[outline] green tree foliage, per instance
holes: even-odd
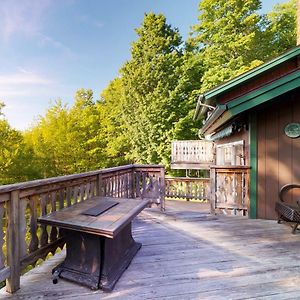
[[[74,105],[70,109],[59,100],[48,109],[44,117],[40,117],[39,121],[32,129],[25,133],[25,138],[27,142],[34,150],[43,171],[43,177],[48,177],[86,171],[99,168],[105,165],[103,157],[104,148],[103,137],[100,131],[100,119],[96,104],[93,100],[93,91],[81,89],[76,92]]]
[[[40,176],[39,169],[36,163],[32,150],[24,141],[22,134],[18,131],[10,127],[7,121],[3,118],[3,114],[1,110],[5,105],[0,101],[0,117],[2,114],[2,118],[0,120],[0,184],[7,184],[11,183],[24,181],[36,178]]]
[[[100,115],[101,125],[101,132],[104,137],[105,145],[106,166],[116,166],[129,163],[130,151],[129,136],[126,128],[123,114],[124,98],[124,91],[121,77],[112,80],[102,93],[101,98],[98,104],[98,110]]]
[[[75,96],[75,102],[69,113],[69,134],[68,138],[73,147],[71,147],[73,154],[73,162],[70,164],[74,166],[73,172],[80,172],[106,167],[105,140],[105,136],[101,126],[101,119],[98,110],[97,104],[93,99],[93,94],[92,90],[79,89]]]
[[[260,51],[263,51],[262,55],[265,59],[269,59],[275,57],[296,45],[296,6],[297,0],[291,0],[284,3],[274,6],[273,10],[264,16],[263,17],[264,30],[260,40],[264,42],[260,44]]]
[[[262,62],[253,49],[256,49],[260,30],[260,18],[258,11],[261,7],[261,2],[258,0],[248,0],[244,1],[238,0],[202,0],[199,4],[199,8],[200,14],[198,18],[199,23],[193,26],[192,38],[188,42],[199,51],[199,58],[203,63],[204,69],[201,90],[205,91],[241,73],[258,65]]]
[[[195,71],[192,71],[192,64],[185,64],[186,57],[183,52],[182,41],[177,29],[174,29],[166,23],[166,19],[162,14],[157,15],[151,13],[145,15],[142,25],[137,29],[138,39],[132,44],[131,53],[132,57],[121,70],[124,92],[124,98],[123,111],[132,150],[130,158],[136,162],[148,163],[169,162],[170,142],[185,129],[185,136],[191,135],[192,126],[186,127],[184,119],[190,118],[189,111],[193,105],[189,101],[190,92],[194,89],[195,80],[190,78],[191,74],[195,75]]]
[[[255,67],[267,60],[273,58],[296,45],[296,0],[291,0],[285,3],[275,6],[271,12],[265,15],[259,15],[259,10],[261,7],[261,0],[202,0],[199,4],[199,8],[200,14],[198,18],[199,23],[193,26],[191,37],[188,42],[189,46],[193,47],[199,58],[203,63],[204,73],[202,79],[201,92],[204,92],[225,81],[230,79]]]

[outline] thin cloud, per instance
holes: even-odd
[[[0,31],[2,36],[4,40],[10,39],[13,35],[20,32],[24,34],[31,35],[35,35],[41,30],[42,26],[42,17],[44,13],[50,4],[50,0],[25,0],[19,1],[3,0],[1,1],[0,10],[1,19],[0,22]]]
[[[43,33],[43,22],[45,14],[51,3],[51,0],[25,0],[19,1],[5,0],[1,0],[0,11],[1,18],[0,19],[0,34],[5,42],[9,41],[17,34],[22,34],[36,38],[39,45],[51,47],[60,50],[69,57],[72,58],[76,55],[67,46],[53,38]]]
[[[5,100],[12,97],[29,96],[42,90],[48,90],[54,83],[53,81],[38,74],[29,71],[22,68],[18,68],[18,72],[11,74],[0,74],[0,99]]]
[[[19,72],[14,74],[10,74],[0,75],[0,87],[10,86],[25,85],[23,84],[29,85],[33,85],[37,84],[48,85],[52,83],[52,81],[39,75],[27,71],[25,72]]]
[[[88,25],[91,25],[98,28],[102,28],[104,25],[103,23],[98,20],[91,17],[87,15],[81,15],[79,18],[80,22],[84,23]]]
[[[75,53],[68,47],[59,41],[54,39],[51,37],[41,33],[38,33],[39,40],[39,44],[41,47],[48,46],[52,47],[61,51],[66,54],[69,58],[73,58],[76,57]]]

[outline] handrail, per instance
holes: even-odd
[[[80,178],[96,175],[100,173],[105,174],[112,172],[120,171],[125,170],[132,168],[159,168],[157,169],[164,167],[161,165],[143,165],[129,164],[131,165],[127,165],[97,170],[86,172],[68,175],[53,177],[25,182],[18,183],[6,185],[0,185],[0,194],[10,192],[14,190],[19,190],[28,188],[37,187],[41,185],[50,184],[54,183],[67,181],[75,179]]]

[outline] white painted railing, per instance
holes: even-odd
[[[171,167],[175,169],[188,169],[189,166],[194,169],[208,168],[209,166],[214,164],[215,160],[215,150],[214,143],[210,141],[198,140],[189,140],[185,141],[172,141],[171,148]]]

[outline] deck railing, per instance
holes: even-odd
[[[222,211],[226,213],[230,213],[236,215],[248,215],[249,209],[249,170],[251,169],[247,166],[211,166],[211,210],[214,214],[215,211]]]
[[[171,168],[176,169],[208,169],[210,165],[213,165],[215,160],[215,150],[214,143],[210,141],[198,140],[188,140],[186,141],[172,141],[171,148]]]
[[[210,178],[197,178],[175,177],[165,177],[165,197],[169,199],[197,200],[208,201],[210,196]]]
[[[73,205],[78,202],[84,201],[97,195],[105,196],[131,198],[139,197],[150,198],[153,202],[160,203],[161,210],[165,209],[164,198],[164,167],[156,165],[129,165],[84,173],[39,180],[16,184],[0,186],[0,283],[6,279],[6,290],[11,293],[20,288],[20,272],[30,265],[34,265],[40,259],[45,259],[49,253],[53,253],[64,245],[64,240],[59,230],[55,227],[48,227],[37,223],[37,218],[41,216]]]

